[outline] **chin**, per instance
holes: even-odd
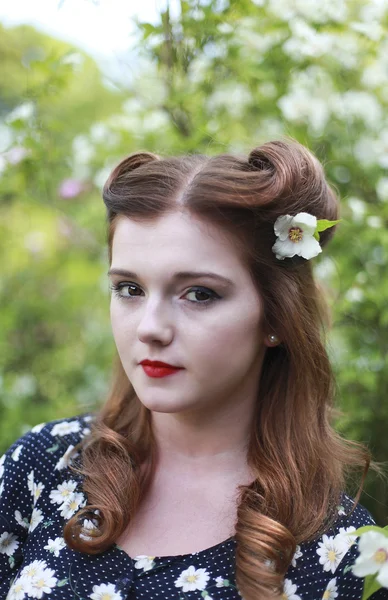
[[[146,408],[152,412],[164,413],[167,414],[182,413],[188,410],[192,410],[197,408],[197,403],[189,402],[183,402],[182,399],[176,400],[157,399],[155,398],[151,399],[145,398],[140,395],[138,395],[139,400]]]

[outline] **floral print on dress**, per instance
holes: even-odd
[[[135,564],[135,568],[138,569],[142,569],[144,573],[145,572],[150,570],[154,567],[155,563],[154,559],[156,558],[152,556],[143,555],[139,555],[134,558]]]
[[[332,578],[329,582],[325,591],[322,597],[322,600],[335,600],[338,596],[337,588],[336,583],[336,578]]]
[[[79,421],[75,421],[69,422],[65,421],[57,424],[51,430],[51,436],[63,436],[67,435],[71,433],[76,433],[80,431],[80,425]]]
[[[93,593],[88,597],[92,600],[122,600],[122,597],[120,593],[116,592],[114,585],[110,583],[108,584],[103,583],[103,584],[93,586]]]
[[[319,563],[323,565],[324,571],[330,571],[334,573],[345,554],[348,548],[346,540],[343,536],[328,536],[323,533],[322,541],[318,542],[319,547],[315,552],[320,556]]]
[[[47,563],[42,560],[35,560],[30,564],[23,568],[18,578],[13,583],[5,600],[23,600],[26,596],[29,598],[36,598],[41,599],[45,594],[50,594],[53,588],[55,587],[58,580],[53,569],[48,568]]]
[[[12,456],[12,460],[16,461],[15,462],[19,461],[20,456],[21,452],[23,449],[23,445],[19,445],[13,452],[11,456]]]
[[[300,596],[296,594],[296,592],[298,588],[298,586],[289,579],[286,578],[284,582],[284,589],[282,597],[282,600],[302,600]]]
[[[0,537],[0,553],[6,554],[8,556],[12,556],[17,549],[19,545],[18,536],[12,533],[4,532]]]
[[[73,451],[84,436],[89,434],[93,417],[88,414],[74,418],[39,424],[13,444],[0,461],[0,598],[10,600],[127,600],[241,600],[242,596],[235,583],[235,539],[232,538],[204,551],[173,557],[163,557],[140,555],[131,558],[121,549],[115,545],[105,552],[92,555],[74,551],[67,546],[63,536],[63,528],[72,516],[88,502],[81,480],[71,469],[73,457],[82,462],[82,450]],[[351,567],[357,556],[357,540],[350,534],[359,527],[376,523],[368,512],[361,504],[347,517],[354,501],[343,493],[337,506],[338,522],[316,541],[298,544],[284,580],[282,600],[360,600],[362,596],[362,579],[354,576]],[[91,514],[82,521],[81,538],[89,539],[98,528],[99,521]],[[371,600],[388,600],[388,591],[385,596],[372,597]],[[265,561],[269,568],[273,567],[270,561]]]
[[[64,548],[66,547],[66,543],[62,537],[57,537],[53,540],[54,539],[49,539],[47,545],[44,546],[44,549],[54,554],[54,556],[59,557],[60,551]]]
[[[204,568],[200,568],[196,569],[195,567],[191,565],[180,574],[178,578],[175,582],[175,587],[181,587],[183,592],[186,592],[198,590],[204,590],[210,577],[209,573]]]

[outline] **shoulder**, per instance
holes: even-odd
[[[40,473],[42,477],[47,476],[54,471],[61,470],[68,465],[67,456],[71,451],[90,431],[89,426],[94,417],[92,413],[86,413],[70,418],[53,420],[46,423],[40,423],[17,439],[7,450],[0,460],[0,479],[10,477],[17,483],[20,478],[20,474],[24,474],[33,470]]]
[[[345,599],[361,599],[363,579],[356,577],[352,571],[352,566],[359,554],[358,547],[359,538],[353,533],[359,528],[366,525],[375,525],[376,523],[370,512],[360,504],[355,505],[354,498],[343,492],[341,496],[341,500],[336,508],[336,519],[333,525],[321,535],[313,540],[297,545],[289,573],[289,584],[297,584],[300,592],[322,594],[318,597],[339,597]]]

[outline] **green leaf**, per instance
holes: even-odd
[[[313,236],[319,243],[320,237],[318,231],[316,230],[313,235]]]
[[[352,570],[353,565],[346,565],[344,569],[343,570],[343,574],[346,574],[347,572]]]
[[[66,578],[61,580],[60,580],[57,585],[57,587],[61,587],[68,583],[68,578]]]
[[[59,447],[59,444],[55,444],[55,445],[51,447],[46,449],[46,453],[47,452],[53,453],[57,451]]]
[[[375,531],[378,533],[380,533],[385,536],[388,537],[388,526],[384,527],[384,528],[377,526],[373,525],[369,525],[371,526],[364,526],[360,528],[355,531],[350,533],[350,535],[358,536],[369,531]]]
[[[383,587],[376,580],[376,579],[375,575],[367,575],[365,578],[362,600],[367,600],[373,594],[378,590]]]
[[[318,220],[317,223],[316,231],[319,232],[325,231],[327,229],[339,223],[342,219],[337,220],[333,221],[322,219],[323,220]]]

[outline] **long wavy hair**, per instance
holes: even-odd
[[[240,485],[235,529],[236,551],[236,584],[245,600],[266,600],[282,596],[285,575],[298,545],[313,540],[334,524],[341,495],[354,468],[363,470],[353,509],[357,506],[368,469],[382,472],[365,445],[342,438],[332,425],[332,418],[340,414],[334,406],[335,380],[326,350],[326,341],[329,319],[322,292],[314,280],[311,262],[299,257],[277,260],[271,248],[276,241],[273,224],[280,215],[308,212],[320,219],[336,220],[339,216],[339,204],[336,194],[326,180],[322,165],[310,151],[294,140],[287,138],[266,143],[253,149],[247,157],[224,154],[215,156],[191,155],[163,158],[148,152],[138,152],[127,157],[114,168],[102,190],[107,212],[109,265],[112,261],[112,244],[117,219],[124,217],[142,222],[153,221],[182,209],[221,228],[232,237],[263,300],[265,328],[277,334],[282,344],[266,350],[259,383],[260,397],[257,401],[248,448],[248,461],[255,478],[251,485]],[[92,554],[100,553],[113,545],[132,520],[155,472],[156,446],[150,422],[150,411],[141,404],[116,354],[110,393],[97,414],[90,433],[74,450],[82,449],[82,463],[72,468],[81,474],[88,504],[69,520],[64,529],[65,542],[75,550]],[[83,520],[96,510],[98,524],[94,532],[82,535]],[[334,234],[335,227],[321,233],[320,243],[323,248]]]

